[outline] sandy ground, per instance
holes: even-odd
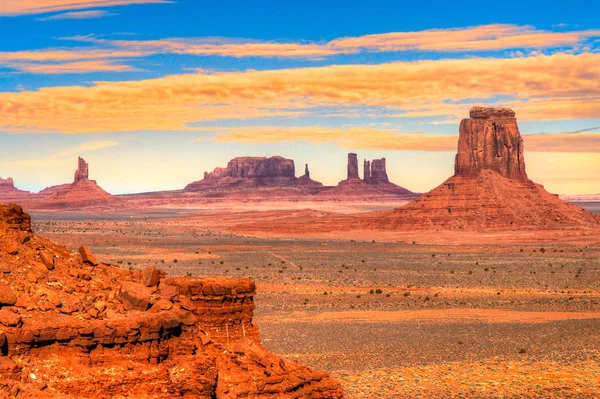
[[[280,216],[286,212],[267,210],[261,214],[222,212],[191,214],[189,210],[157,210],[139,213],[65,214],[34,214],[34,230],[74,248],[86,244],[104,261],[132,268],[154,265],[170,274],[215,275],[252,278],[258,283],[256,318],[265,345],[274,352],[333,373],[343,384],[347,398],[600,398],[600,243],[591,236],[540,242],[521,237],[511,240],[473,239],[450,243],[437,239],[374,240],[370,237],[258,237],[231,231],[232,221]],[[295,210],[299,215],[332,210]]]

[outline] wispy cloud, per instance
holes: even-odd
[[[590,30],[563,32],[539,30],[529,26],[495,24],[463,28],[447,29],[438,29],[410,32],[399,32],[339,38],[326,43],[306,42],[291,42],[259,41],[243,39],[211,38],[184,39],[172,38],[157,40],[138,41],[122,40],[108,40],[90,37],[79,38],[79,40],[120,48],[132,49],[142,52],[182,54],[208,56],[242,57],[306,58],[320,59],[328,56],[369,52],[433,51],[438,52],[462,52],[495,51],[513,49],[539,49],[575,46],[591,38],[600,37],[600,30]]]
[[[39,21],[66,20],[64,19],[95,19],[118,15],[102,10],[91,10],[89,11],[71,12],[54,15],[47,17],[36,19]]]
[[[11,16],[31,14],[39,14],[66,10],[85,9],[104,7],[121,6],[135,4],[168,3],[172,1],[160,0],[42,0],[5,0],[0,3],[0,16]]]
[[[150,80],[111,82],[99,82],[90,87],[72,86],[45,88],[35,91],[0,93],[0,130],[48,129],[64,133],[81,133],[150,130],[163,131],[194,130],[193,124],[201,121],[304,115],[329,107],[343,109],[349,107],[383,107],[399,113],[434,116],[464,116],[469,103],[493,102],[498,95],[511,99],[503,103],[512,105],[521,120],[544,120],[600,118],[600,54],[555,54],[555,55],[511,59],[489,58],[401,62],[373,65],[347,65],[294,69],[175,75]]]
[[[80,61],[78,62],[71,62],[55,64],[12,63],[6,65],[19,71],[37,74],[78,74],[96,72],[128,72],[139,71],[137,69],[127,65],[122,65],[104,61]]]
[[[421,31],[417,32],[400,32],[341,38],[325,43],[303,42],[283,42],[220,38],[172,38],[157,40],[110,40],[97,37],[93,35],[62,38],[67,41],[76,41],[89,44],[75,48],[54,48],[5,52],[0,52],[0,65],[15,64],[26,62],[43,64],[51,62],[57,64],[78,61],[105,61],[112,59],[130,60],[160,54],[194,55],[199,56],[289,58],[308,60],[322,59],[341,54],[349,54],[409,51],[462,52],[495,51],[513,49],[521,49],[568,48],[564,51],[573,51],[591,38],[600,37],[600,30],[561,32],[541,31],[528,26],[504,25],[484,25],[475,27]],[[43,19],[76,18],[110,15],[103,11],[86,11],[61,14]],[[22,69],[30,73],[44,73],[48,67]],[[99,71],[119,71],[105,67]],[[523,52],[519,50],[517,57],[524,57]]]
[[[378,129],[365,127],[341,128],[309,127],[281,127],[265,126],[261,127],[226,129],[213,135],[213,141],[223,143],[262,144],[271,144],[285,142],[306,142],[312,144],[334,144],[346,149],[375,150],[449,151],[456,151],[458,137],[454,135],[436,135],[420,133],[404,133],[389,129]],[[524,135],[525,150],[530,152],[596,153],[600,153],[600,134],[568,133],[558,133],[556,134],[532,134]]]
[[[80,155],[113,147],[119,146],[122,143],[112,140],[104,140],[102,141],[94,141],[83,143],[79,145],[67,148],[60,152],[56,154],[59,157],[68,157],[76,155]]]

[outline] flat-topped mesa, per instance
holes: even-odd
[[[523,152],[523,140],[519,131],[514,111],[506,108],[490,108],[474,106],[470,111],[470,118],[461,121],[457,155],[455,161],[455,175],[465,177],[476,177],[484,169],[492,170],[507,178],[515,180],[527,180]]]
[[[313,186],[315,189],[323,185],[311,180],[307,164],[305,168],[305,175],[300,178],[295,177],[295,165],[293,160],[278,156],[271,157],[238,157],[229,161],[226,167],[220,167],[216,168],[210,173],[204,172],[204,179],[191,183],[184,188],[189,191],[216,190],[243,190],[263,187],[270,188],[274,187]]]
[[[349,153],[348,155],[347,176],[347,180],[350,180],[359,179],[358,164],[358,158],[356,153]]]
[[[76,183],[80,181],[81,180],[90,178],[89,177],[89,166],[87,162],[82,158],[78,156],[78,167],[74,175],[74,183]]]
[[[0,188],[14,188],[14,180],[10,177],[9,177],[6,179],[4,179],[0,177]]]
[[[389,183],[389,179],[387,174],[386,165],[386,161],[385,157],[380,159],[376,159],[371,162],[371,166],[370,177],[371,182],[375,184],[382,183]]]

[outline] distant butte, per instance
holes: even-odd
[[[470,118],[461,121],[457,155],[455,162],[455,175],[438,187],[418,199],[395,211],[394,216],[380,223],[402,229],[420,229],[435,228],[472,230],[477,229],[530,227],[545,228],[580,227],[600,227],[600,217],[577,206],[563,201],[555,195],[549,193],[541,186],[528,179],[525,168],[523,141],[517,125],[515,114],[511,109],[474,107],[470,110]]]
[[[17,189],[14,185],[14,180],[9,177],[5,179],[0,177],[0,200],[18,200],[30,198],[33,194],[27,191]]]
[[[372,161],[364,160],[363,167],[363,179],[360,179],[358,167],[358,157],[356,153],[348,153],[347,178],[339,183],[336,187],[325,190],[318,195],[325,197],[330,197],[336,199],[352,198],[373,199],[377,199],[384,195],[389,194],[408,199],[416,198],[418,195],[404,188],[390,182],[387,174],[385,158],[377,159]]]
[[[89,165],[83,158],[78,157],[78,167],[74,175],[74,182],[71,184],[67,184],[51,187],[41,191],[39,194],[45,197],[42,201],[33,205],[32,208],[79,208],[83,206],[89,206],[116,199],[113,196],[101,188],[94,180],[89,180]]]
[[[212,173],[204,172],[204,179],[190,184],[185,187],[185,191],[231,190],[264,188],[273,187],[296,187],[317,190],[324,185],[311,179],[306,164],[306,174],[300,178],[295,177],[295,165],[293,160],[279,156],[269,157],[237,157],[228,162],[226,168],[216,168]]]

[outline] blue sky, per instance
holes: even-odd
[[[305,162],[310,163],[313,177],[330,185],[344,178],[346,152],[353,151],[366,158],[387,157],[390,177],[397,183],[415,191],[430,190],[452,174],[454,148],[438,136],[457,136],[459,121],[475,103],[514,108],[525,136],[527,166],[530,176],[555,193],[600,193],[600,53],[599,2],[590,1],[543,1],[488,3],[478,1],[370,2],[329,1],[279,2],[202,2],[187,0],[146,4],[114,5],[145,0],[49,0],[53,12],[44,12],[34,0],[8,0],[0,5],[0,32],[5,39],[0,44],[0,177],[13,176],[18,187],[34,191],[70,180],[78,154],[90,160],[92,176],[108,191],[118,193],[180,188],[233,157],[247,155],[281,155],[295,159],[299,175]]]

